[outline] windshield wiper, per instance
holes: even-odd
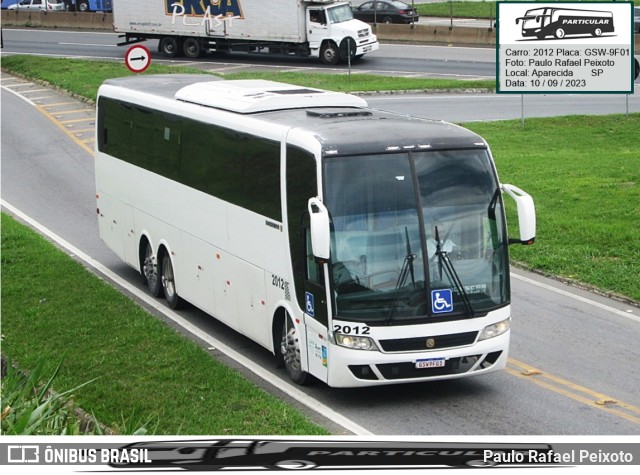
[[[404,258],[400,273],[394,290],[394,299],[389,308],[386,323],[390,323],[398,303],[400,296],[400,289],[404,286],[409,275],[411,276],[412,285],[414,289],[416,288],[415,277],[413,262],[418,256],[412,252],[409,239],[408,228],[405,226],[405,231],[407,254]]]
[[[435,225],[436,255],[438,256],[439,262],[440,279],[442,279],[442,268],[444,268],[461,296],[464,304],[473,319],[476,315],[467,293],[449,257],[448,252],[442,249],[438,227]]]

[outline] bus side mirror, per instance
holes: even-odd
[[[311,243],[314,256],[319,259],[328,260],[330,256],[330,224],[329,213],[327,209],[318,197],[308,199],[308,209],[310,217],[310,221]]]
[[[528,194],[515,186],[507,184],[500,184],[501,190],[509,195],[516,203],[518,216],[520,235],[520,239],[509,239],[510,244],[514,243],[518,243],[526,245],[535,243],[536,225],[535,206],[532,197]]]

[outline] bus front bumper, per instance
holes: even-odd
[[[395,353],[395,354],[349,349],[332,344],[330,352],[332,362],[349,361],[349,364],[328,364],[328,384],[333,387],[359,387],[417,382],[458,378],[484,374],[504,369],[507,364],[510,330],[500,336],[479,342],[474,345],[435,353],[427,352]]]

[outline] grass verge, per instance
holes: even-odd
[[[424,4],[415,5],[419,15],[442,17],[467,18],[473,18],[477,19],[484,18],[496,18],[496,2],[484,1],[476,1],[454,0],[450,1]],[[634,6],[640,5],[640,0],[634,0]],[[587,2],[591,1],[596,2],[600,0],[582,0]],[[404,0],[406,3],[411,4],[411,0]],[[543,0],[536,0],[545,3],[550,3]]]
[[[196,344],[179,335],[110,285],[97,277],[32,231],[2,214],[2,352],[25,369],[34,369],[45,361],[42,371],[46,374],[54,373],[58,364],[62,363],[56,375],[55,390],[62,394],[73,388],[77,405],[91,412],[100,422],[118,430],[124,420],[154,420],[156,434],[220,435],[283,434],[305,435],[327,434],[325,430],[309,422],[301,413],[261,390],[235,372],[215,360]]]
[[[15,55],[2,58],[2,70],[47,82],[55,86],[95,101],[98,88],[108,78],[133,76],[122,63],[111,61],[92,61],[63,58],[51,58]],[[266,79],[343,92],[348,91],[421,90],[472,89],[495,89],[495,80],[465,80],[398,78],[383,76],[359,74],[334,74],[278,72],[248,72],[225,74],[225,79]],[[144,74],[189,73],[202,73],[202,71],[191,68],[153,64]]]
[[[465,124],[471,129],[483,136],[492,148],[501,180],[505,183],[513,183],[530,193],[536,202],[538,227],[536,245],[528,247],[511,246],[511,257],[531,268],[591,285],[604,291],[624,295],[640,302],[640,238],[636,225],[640,220],[640,157],[638,153],[637,132],[640,128],[640,114],[603,116],[582,116],[536,119],[527,119],[524,129],[518,121]],[[517,223],[510,219],[511,228]]]

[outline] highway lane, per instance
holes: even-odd
[[[455,94],[448,93],[434,94],[373,95],[365,97],[371,107],[417,116],[454,122],[488,121],[510,119],[525,119],[533,117],[548,117],[564,115],[613,114],[640,112],[640,92],[633,95],[617,94],[530,94],[524,95],[479,93]]]
[[[507,371],[478,378],[361,390],[334,390],[316,382],[303,390],[307,395],[334,409],[367,430],[376,434],[444,435],[497,434],[637,434],[640,422],[640,390],[638,386],[637,343],[640,332],[638,309],[529,274],[517,272],[513,282],[513,312],[514,320],[510,363]],[[31,216],[139,288],[140,280],[137,274],[119,261],[97,238],[93,181],[93,161],[85,146],[91,142],[78,139],[78,123],[63,114],[55,114],[43,105],[34,106],[7,90],[15,90],[27,97],[47,97],[40,86],[15,86],[5,76],[2,93],[2,198]],[[195,309],[181,315],[263,366],[279,381],[286,376],[273,368],[272,358],[266,351]],[[76,124],[75,132],[61,131],[69,124]],[[65,98],[35,100],[41,104],[49,100],[61,103]]]
[[[491,48],[465,48],[438,46],[382,44],[380,50],[355,62],[352,67],[354,72],[419,77],[476,78],[495,78],[495,50]],[[9,53],[123,60],[127,48],[116,46],[119,40],[117,34],[104,32],[81,32],[32,29],[4,29],[4,53]],[[157,52],[157,41],[148,41],[143,43],[152,51],[154,61],[159,61],[170,64],[190,64],[205,70],[221,72],[262,69],[273,70],[300,70],[332,72],[347,72],[346,64],[335,67],[323,65],[318,60],[277,56],[268,56],[240,54],[210,54],[194,62],[183,58],[168,60]]]

